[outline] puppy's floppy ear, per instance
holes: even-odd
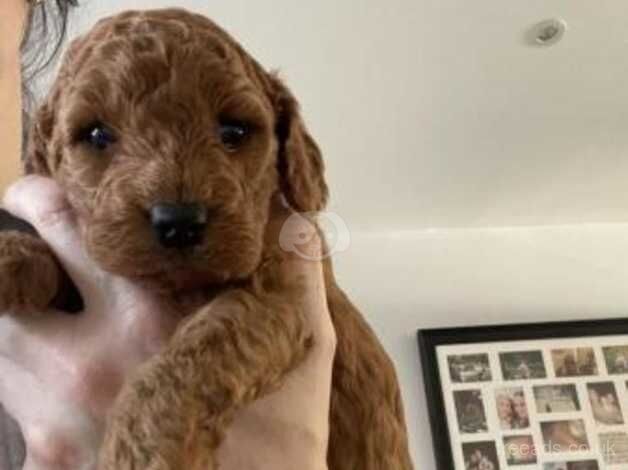
[[[51,176],[52,172],[50,159],[52,151],[51,146],[51,140],[54,123],[54,113],[51,102],[46,102],[37,111],[34,118],[30,124],[23,161],[24,169],[26,174],[38,174],[44,176]]]
[[[72,79],[71,70],[79,66],[76,59],[84,45],[85,39],[80,37],[70,43],[64,55],[58,75],[42,105],[37,110],[33,118],[27,118],[24,124],[29,126],[26,131],[27,134],[23,156],[24,173],[29,174],[33,173],[45,176],[52,176],[60,165],[62,149],[59,145],[55,146],[52,139],[57,117],[57,112],[61,102],[62,91],[67,88]]]
[[[294,210],[302,212],[317,211],[321,210],[326,206],[328,195],[328,188],[324,178],[324,165],[319,147],[307,131],[300,115],[298,103],[289,90],[275,75],[270,76],[273,102],[276,116],[276,132],[279,144],[278,167],[281,189],[288,202]]]

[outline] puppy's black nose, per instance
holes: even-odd
[[[171,248],[185,248],[197,245],[202,241],[204,231],[207,224],[207,213],[205,207],[199,204],[179,204],[161,203],[152,207],[150,211],[151,222],[159,241],[164,247]]]

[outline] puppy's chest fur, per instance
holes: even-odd
[[[161,289],[160,295],[171,305],[171,311],[175,312],[182,319],[192,316],[200,310],[210,305],[218,297],[231,291],[242,289],[247,291],[261,300],[269,293],[279,293],[287,298],[298,299],[303,292],[303,280],[285,267],[284,263],[288,260],[288,255],[274,242],[278,223],[270,224],[261,260],[256,270],[248,276],[242,279],[228,281],[218,284],[212,284],[199,288],[180,291],[166,288],[160,288],[150,284],[145,287],[149,289]],[[211,308],[205,310],[205,314],[218,315],[218,311]]]

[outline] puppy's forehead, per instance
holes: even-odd
[[[235,46],[235,41],[223,30],[207,18],[177,9],[167,10],[139,11],[132,11],[102,20],[97,25],[93,32],[94,39],[110,40],[115,39],[125,39],[129,41],[139,37],[152,37],[162,42],[165,46],[173,48],[200,45],[210,48],[220,55],[227,56]]]
[[[210,39],[226,54],[228,47],[233,47],[237,44],[227,33],[212,21],[204,16],[192,13],[182,9],[167,9],[163,10],[129,11],[100,20],[86,37],[88,41],[99,41],[117,38],[131,39],[135,36],[150,35],[161,37],[164,41],[174,41],[172,45],[182,45],[202,39]]]
[[[247,76],[254,82],[259,82],[260,76],[256,72],[253,59],[222,29],[206,17],[180,9],[164,9],[166,10],[129,11],[99,21],[90,32],[75,41],[71,46],[63,67],[65,73],[76,76],[80,74],[85,68],[106,67],[121,74],[133,69],[145,68],[148,64],[158,64],[183,70],[187,67],[199,69],[202,64],[208,68],[214,66]]]

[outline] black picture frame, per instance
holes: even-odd
[[[449,345],[529,340],[608,336],[615,335],[628,335],[628,317],[591,320],[508,324],[428,329],[418,329],[417,334],[419,352],[432,436],[433,449],[437,470],[453,470],[455,466],[441,380],[437,357],[437,346]]]

